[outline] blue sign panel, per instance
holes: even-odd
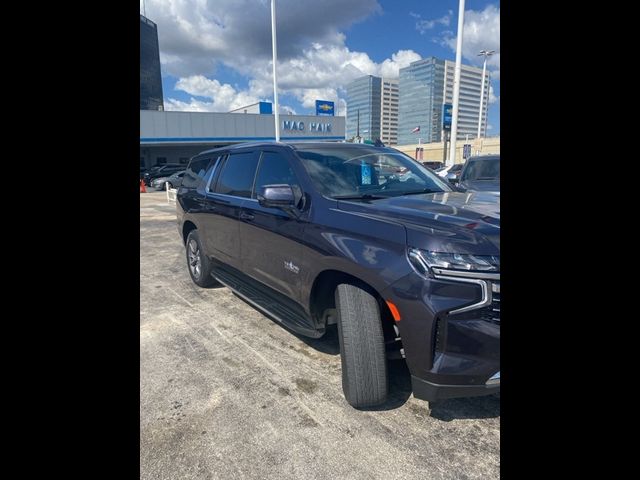
[[[334,116],[334,102],[320,100],[316,100],[316,115]]]
[[[268,102],[259,102],[259,113],[262,114],[272,114],[272,104]]]
[[[471,155],[471,145],[469,144],[464,144],[463,147],[463,159],[468,159]]]
[[[451,129],[452,119],[452,104],[444,104],[443,107],[443,129],[445,130],[449,130]]]

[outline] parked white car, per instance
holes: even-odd
[[[458,178],[462,170],[464,163],[458,163],[453,165],[442,167],[434,172],[441,177],[445,178],[449,178],[448,176],[449,174],[454,175]]]

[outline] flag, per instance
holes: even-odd
[[[411,133],[416,133],[420,131],[420,126],[418,126],[412,130]]]

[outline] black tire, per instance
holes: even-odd
[[[376,298],[366,291],[353,285],[347,284],[340,284],[337,288],[335,294],[336,305],[338,314],[338,328],[341,358],[343,392],[349,404],[356,408],[375,406],[383,403],[387,400],[388,378],[384,338],[379,307]]]
[[[197,230],[192,230],[188,235],[185,247],[188,270],[193,282],[201,287],[211,287],[217,285],[217,281],[211,276],[212,268],[212,264],[208,257],[204,254]],[[195,242],[197,249],[192,248]]]

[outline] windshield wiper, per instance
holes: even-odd
[[[353,195],[347,195],[333,196],[332,198],[339,200],[354,200],[361,199],[368,200],[388,198],[388,196],[368,194],[367,192],[367,194]]]
[[[404,192],[400,192],[398,196],[411,195],[418,194],[433,193],[442,192],[442,190],[434,190],[427,188],[424,189],[411,191]]]

